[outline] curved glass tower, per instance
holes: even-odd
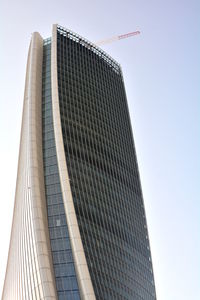
[[[7,300],[23,299],[94,300],[128,299],[139,300],[152,300],[156,298],[149,242],[141,186],[122,73],[120,65],[98,47],[76,34],[58,25],[53,25],[52,38],[43,40],[38,33],[33,33],[28,57],[18,170],[14,213],[7,267],[2,299]]]

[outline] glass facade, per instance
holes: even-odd
[[[16,299],[31,300],[47,299],[70,300],[155,300],[156,297],[149,242],[141,187],[122,73],[119,64],[98,47],[72,32],[57,25],[53,25],[52,37],[45,40],[36,32],[32,34],[28,55],[20,147],[14,211],[7,267],[2,298],[4,300]]]
[[[74,204],[86,258],[95,293],[96,299],[100,300],[107,299],[118,299],[151,300],[156,299],[147,227],[135,150],[128,110],[126,97],[122,74],[119,65],[102,51],[75,34],[58,26],[57,37],[57,63],[59,99],[62,129],[67,165]],[[58,175],[54,176],[58,181]]]
[[[63,300],[67,299],[72,300],[80,300],[79,292],[71,248],[65,213],[60,183],[57,161],[53,124],[52,108],[51,85],[51,39],[44,40],[43,53],[43,62],[42,97],[43,145],[44,172],[47,207],[49,232],[53,262],[58,298],[59,300]]]

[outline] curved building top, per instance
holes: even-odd
[[[99,47],[85,38],[70,30],[59,25],[57,25],[57,29],[60,34],[71,39],[76,42],[80,44],[88,49],[93,52],[100,57],[112,68],[119,74],[121,73],[121,68],[120,64],[104,51]]]

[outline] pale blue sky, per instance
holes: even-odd
[[[140,35],[104,46],[104,50],[121,63],[123,70],[139,165],[145,203],[151,246],[156,286],[158,300],[200,300],[200,240],[199,236],[200,210],[200,131],[199,102],[200,90],[198,85],[200,76],[200,2],[193,0],[162,1],[154,0],[95,1],[97,0],[73,1],[63,0],[51,1],[0,0],[0,7],[0,71],[1,98],[0,103],[0,134],[1,138],[0,171],[1,188],[0,215],[0,234],[1,238],[0,257],[0,294],[2,289],[7,257],[13,207],[22,110],[26,61],[32,31],[39,31],[43,37],[51,36],[51,27],[54,22],[69,28],[92,41],[96,41],[116,35],[138,30],[142,31]]]

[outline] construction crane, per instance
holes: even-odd
[[[95,43],[97,46],[101,46],[106,44],[111,43],[115,41],[131,37],[132,36],[134,36],[140,34],[140,31],[134,31],[136,32],[131,32],[126,34],[115,36],[112,37],[108,39],[98,41]]]

